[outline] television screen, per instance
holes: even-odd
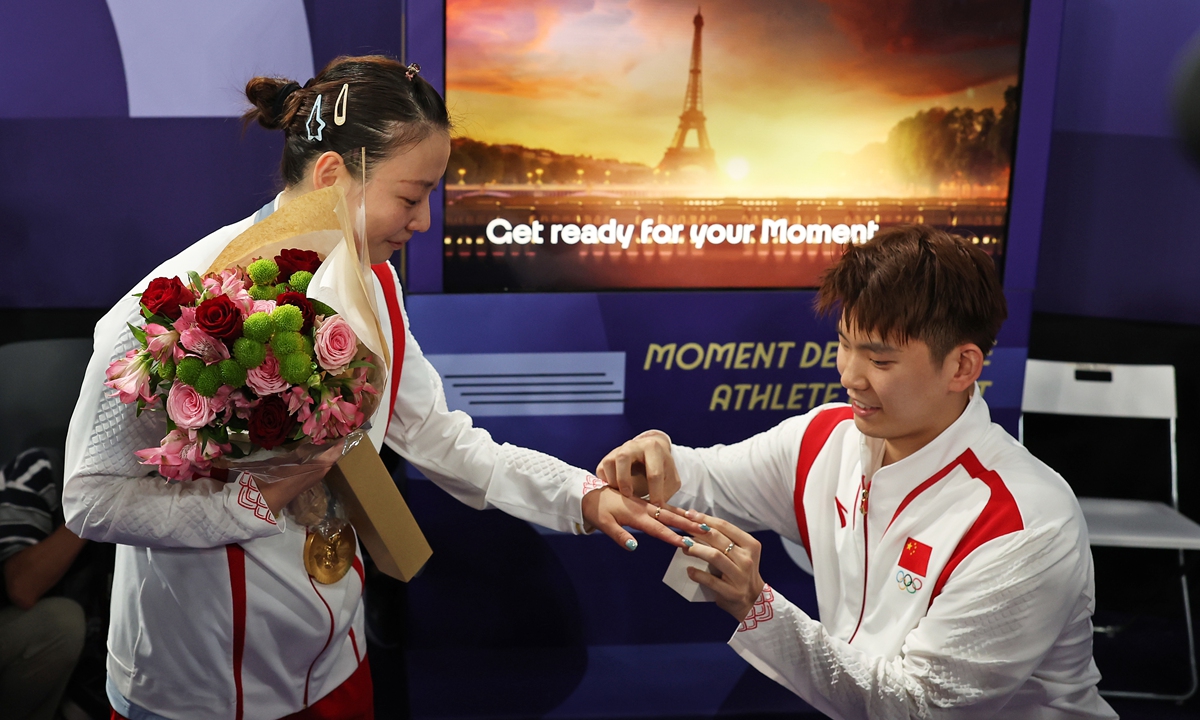
[[[956,232],[987,251],[1002,270],[1025,19],[1025,0],[927,0],[910,4],[884,0],[708,0],[701,6],[676,0],[446,0],[446,89],[456,129],[446,181],[442,283],[446,292],[555,291],[704,288],[811,288],[847,244],[864,242],[882,229],[905,223],[926,223]]]

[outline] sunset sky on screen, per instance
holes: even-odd
[[[1024,4],[1018,0],[933,1],[901,4],[890,0],[709,0],[703,3],[703,97],[709,137],[722,169],[733,159],[743,159],[750,169],[737,193],[836,192],[871,195],[898,191],[880,167],[881,144],[898,121],[930,107],[1002,107],[1004,87],[1017,83]],[[560,152],[657,165],[676,130],[686,91],[696,3],[676,0],[447,0],[447,97],[460,135],[491,143],[513,143]],[[904,6],[921,5],[920,13]]]

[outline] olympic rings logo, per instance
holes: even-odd
[[[921,590],[923,583],[921,579],[899,569],[896,576],[896,580],[899,588],[913,594]]]

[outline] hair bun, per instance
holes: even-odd
[[[296,82],[281,78],[255,77],[248,82],[245,89],[245,94],[252,106],[243,116],[244,122],[256,121],[264,128],[272,130],[286,128],[295,112],[294,107],[289,114],[287,101],[301,86]]]

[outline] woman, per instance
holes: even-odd
[[[353,571],[328,586],[312,581],[302,562],[306,531],[277,514],[294,498],[320,480],[334,459],[326,455],[277,482],[261,483],[245,473],[225,483],[207,479],[168,484],[139,464],[132,451],[156,445],[163,434],[162,416],[121,404],[102,385],[105,367],[135,342],[125,324],[139,317],[139,299],[128,295],[96,325],[95,351],[70,430],[64,503],[68,526],[83,538],[118,543],[109,644],[108,691],[117,715],[133,719],[370,718],[372,695],[363,628],[363,574],[357,554]],[[281,168],[286,190],[254,216],[216,231],[157,268],[130,292],[141,292],[151,278],[179,276],[207,267],[231,239],[284,204],[307,192],[339,184],[353,205],[365,197],[365,234],[381,321],[401,380],[394,404],[381,402],[370,433],[377,446],[384,441],[456,498],[476,508],[497,507],[513,515],[560,531],[579,532],[595,526],[632,550],[637,544],[621,525],[637,527],[680,546],[681,542],[662,522],[693,531],[696,524],[615,492],[590,492],[603,485],[590,474],[541,453],[495,442],[463,413],[447,411],[440,380],[408,330],[395,273],[385,261],[417,232],[430,227],[429,196],[445,171],[450,151],[449,120],[442,97],[410,67],[382,57],[337,58],[304,87],[284,80],[256,77],[245,90],[253,107],[244,117],[286,134]]]

